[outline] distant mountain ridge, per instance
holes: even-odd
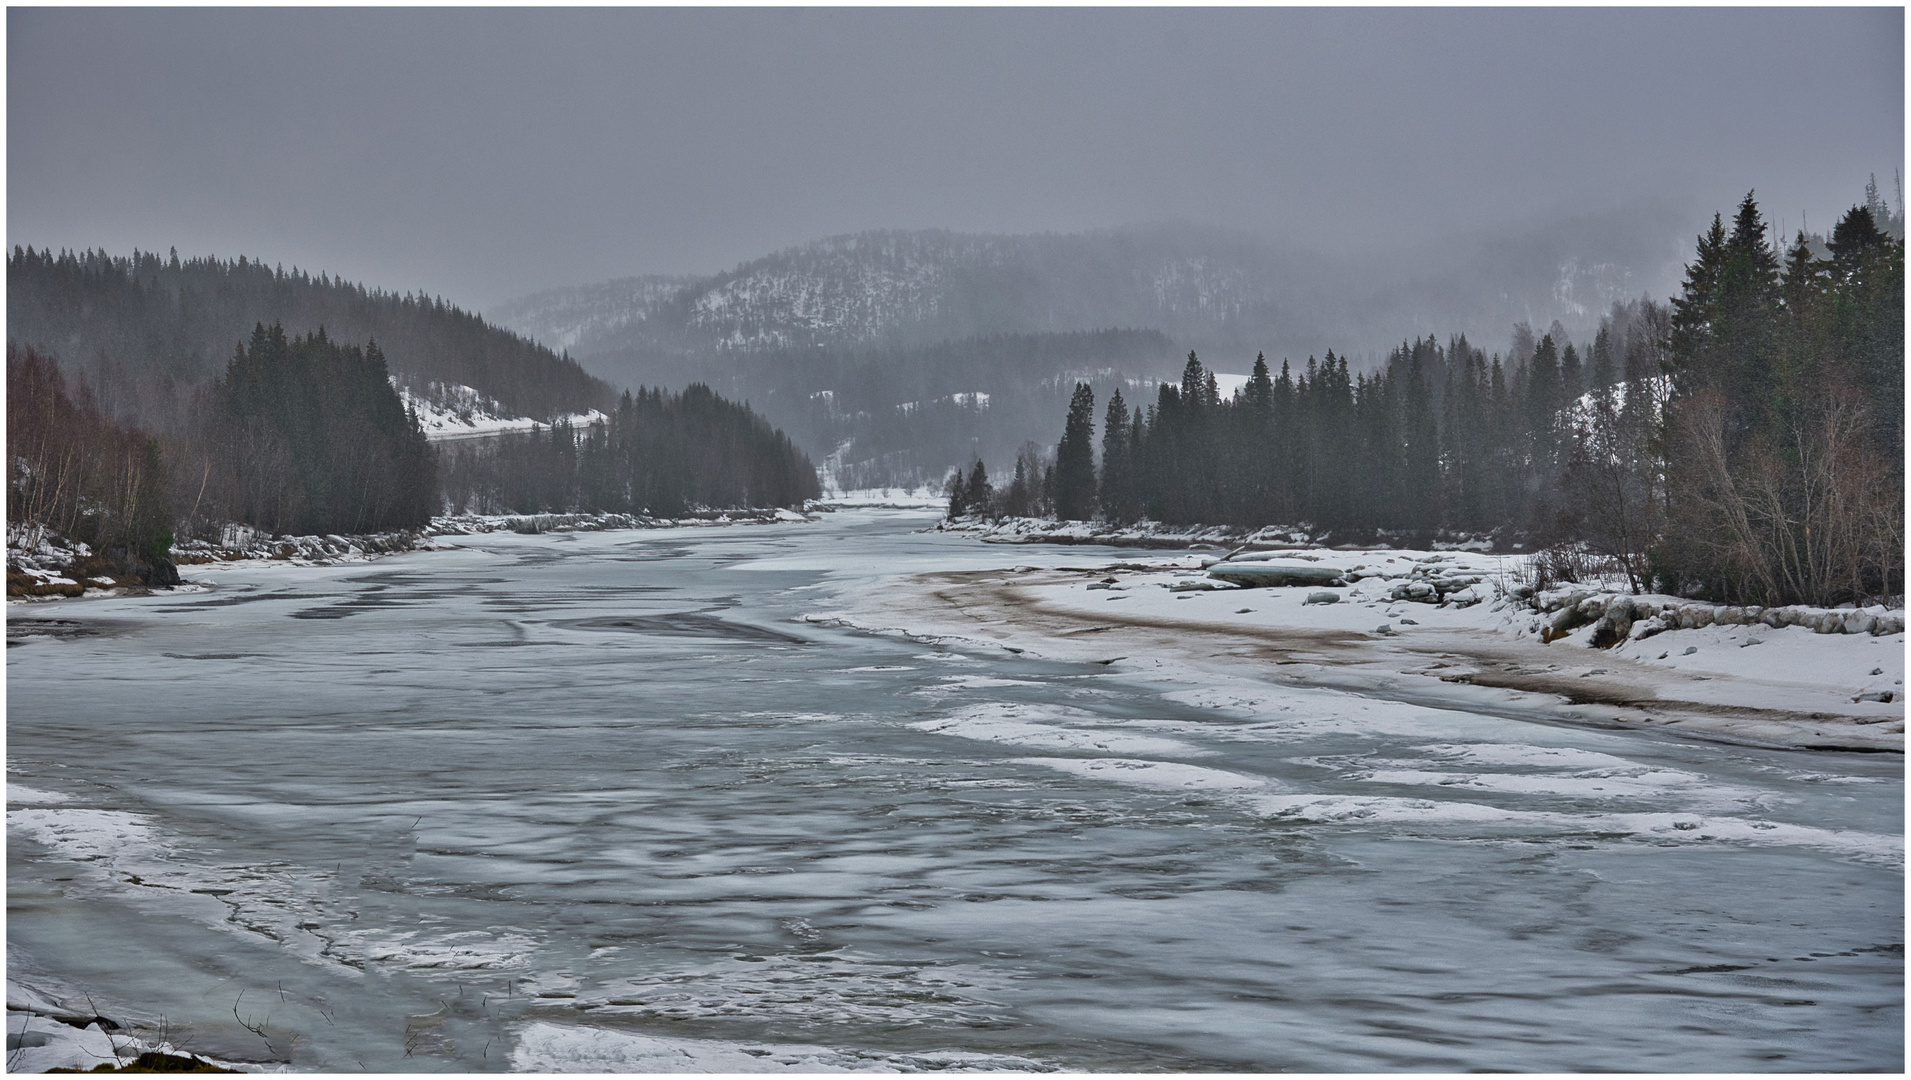
[[[1593,215],[1445,247],[1350,258],[1330,257],[1244,234],[1176,223],[1067,234],[1002,235],[883,230],[830,237],[769,254],[722,273],[696,278],[644,277],[545,292],[494,307],[492,320],[580,358],[609,378],[638,376],[662,358],[813,347],[912,346],[987,335],[1069,332],[1119,327],[1158,330],[1188,348],[1300,358],[1327,350],[1374,355],[1411,336],[1464,331],[1479,340],[1502,340],[1517,321],[1588,331],[1614,301],[1669,290],[1682,263],[1684,220],[1655,207],[1620,215]]]

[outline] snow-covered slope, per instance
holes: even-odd
[[[424,395],[417,394],[411,388],[399,387],[399,393],[406,406],[416,412],[427,438],[434,442],[453,441],[491,436],[510,431],[526,431],[535,426],[549,426],[549,421],[510,415],[508,410],[468,386],[433,383]],[[562,418],[580,427],[606,419],[601,411],[591,410],[584,413],[570,414]]]

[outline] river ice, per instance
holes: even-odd
[[[9,976],[90,993],[100,1012],[214,1057],[323,1070],[833,1071],[838,1070],[1899,1070],[1903,1063],[1902,757],[1771,750],[1536,722],[1258,682],[1252,671],[1134,670],[1031,659],[996,646],[802,621],[915,572],[1025,562],[1086,567],[1133,555],[1083,547],[1030,553],[920,532],[924,514],[870,508],[798,525],[458,538],[461,547],[342,567],[202,567],[203,593],[9,608]]]

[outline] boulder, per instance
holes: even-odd
[[[139,579],[147,586],[158,588],[171,588],[181,584],[181,579],[175,563],[170,559],[163,557],[154,557],[148,561]]]
[[[1629,636],[1631,640],[1642,640],[1677,627],[1665,616],[1656,614],[1646,618],[1634,621]]]
[[[1324,605],[1338,603],[1341,598],[1340,594],[1330,591],[1318,591],[1309,594],[1303,604],[1308,605],[1320,604]]]
[[[1626,640],[1631,631],[1633,622],[1629,603],[1620,602],[1612,605],[1594,624],[1589,643],[1593,648],[1610,648]]]
[[[1546,625],[1542,627],[1541,634],[1542,641],[1548,643],[1566,636],[1574,629],[1594,620],[1582,612],[1577,604],[1560,609]]]
[[[1258,560],[1220,562],[1208,567],[1209,577],[1247,587],[1272,587],[1306,585],[1328,585],[1341,584],[1343,571],[1338,568],[1310,563]]]

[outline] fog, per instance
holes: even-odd
[[[644,273],[707,273],[824,235],[874,228],[939,228],[992,233],[1067,232],[1171,219],[1245,231],[1300,248],[1411,261],[1436,275],[1450,243],[1482,246],[1553,220],[1640,221],[1657,242],[1671,219],[1689,236],[1753,187],[1772,217],[1823,229],[1876,172],[1888,195],[1903,148],[1903,11],[1829,10],[740,10],[11,10],[8,14],[8,243],[260,257],[401,290],[420,289],[478,309],[540,289]]]

